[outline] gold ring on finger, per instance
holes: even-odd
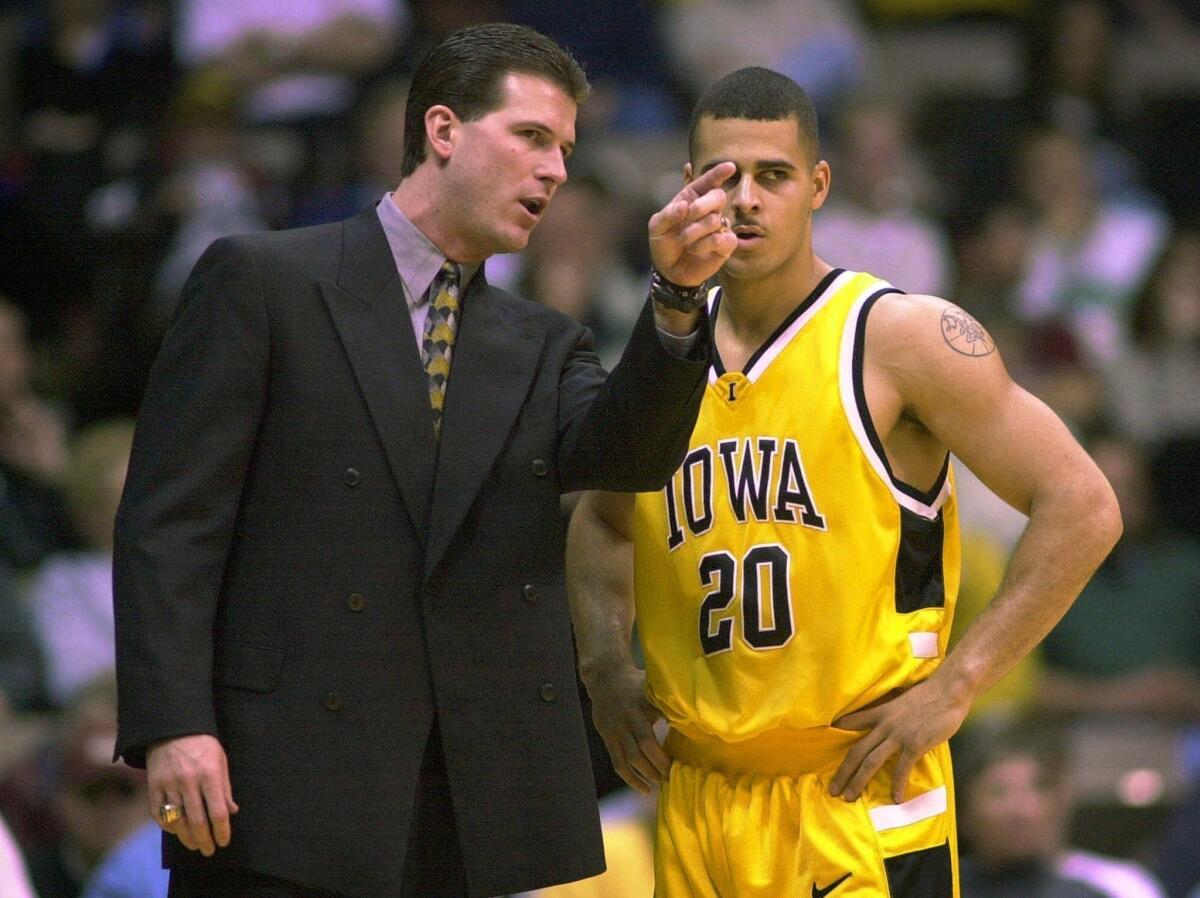
[[[182,818],[183,814],[182,808],[179,805],[171,803],[161,803],[158,809],[158,818],[161,825],[165,826],[169,826]]]

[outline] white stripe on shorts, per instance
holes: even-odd
[[[881,806],[869,809],[869,816],[877,832],[894,829],[912,824],[946,812],[947,808],[947,787],[942,786],[900,804]]]

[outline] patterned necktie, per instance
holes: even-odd
[[[423,364],[428,376],[429,397],[434,414],[434,424],[435,436],[440,437],[446,387],[450,370],[451,357],[458,324],[459,312],[459,288],[460,270],[458,265],[448,260],[443,265],[431,284],[428,314],[425,325],[422,346]]]

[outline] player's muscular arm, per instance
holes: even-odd
[[[585,492],[572,518],[567,545],[567,585],[581,677],[593,703],[593,720],[606,745],[618,774],[632,787],[644,792],[665,773],[670,763],[653,732],[653,723],[662,715],[645,699],[645,674],[634,663],[631,644],[634,615],[632,523],[634,495],[626,493]]]
[[[918,758],[958,730],[975,696],[994,684],[1050,632],[1119,537],[1121,526],[1115,495],[1097,467],[1050,409],[1011,380],[987,333],[963,310],[934,297],[907,296],[882,299],[868,318],[865,357],[871,380],[892,391],[898,419],[914,419],[930,434],[933,451],[950,450],[1000,496],[1030,518],[997,595],[931,677],[890,702],[846,716],[837,725],[868,731],[852,750],[831,783],[831,790],[853,800],[888,758],[898,755],[894,781],[894,799],[901,801],[908,774]]]

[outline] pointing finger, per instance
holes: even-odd
[[[736,172],[736,165],[730,161],[724,161],[705,172],[688,184],[677,198],[691,201],[713,189],[718,187]]]

